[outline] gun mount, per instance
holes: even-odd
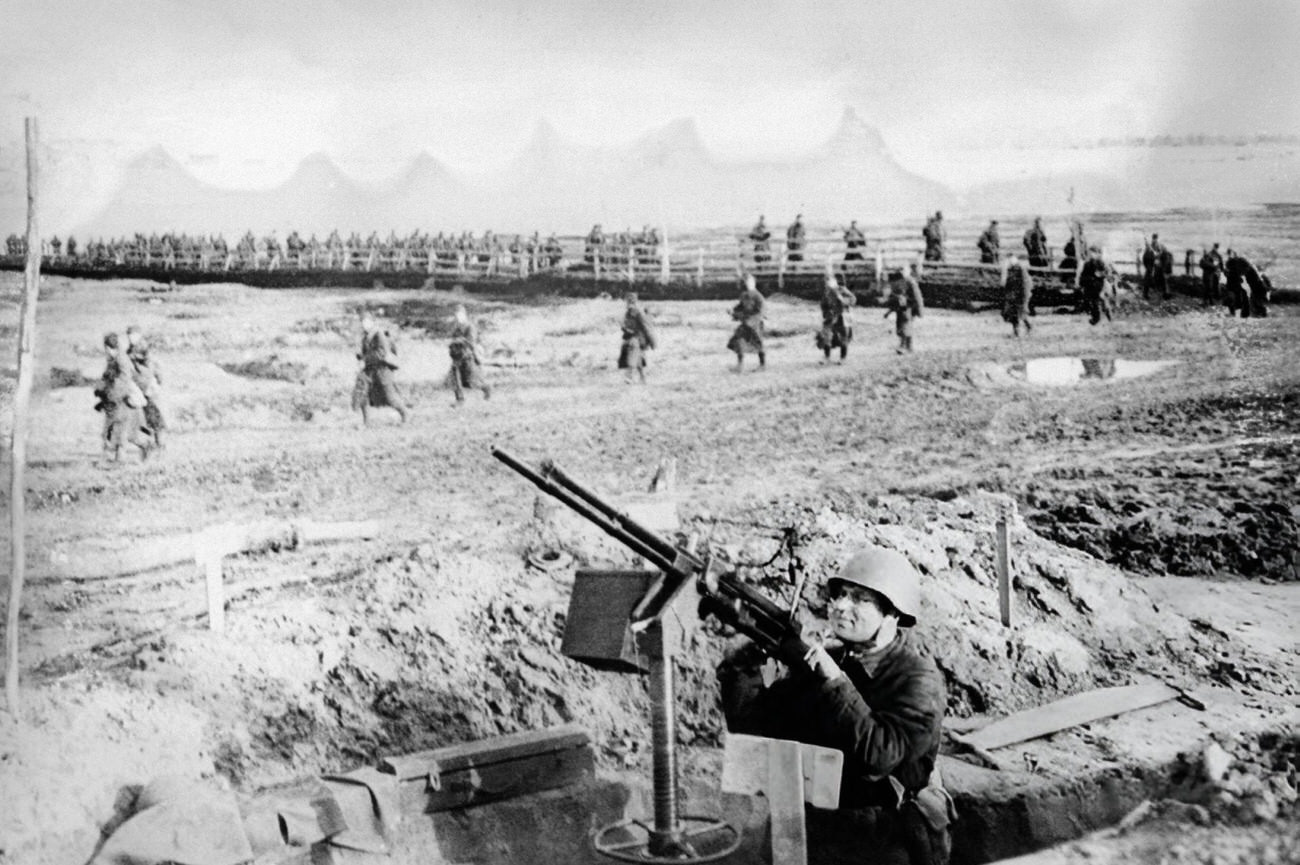
[[[717,861],[738,849],[741,839],[739,830],[725,822],[677,813],[676,725],[673,658],[702,615],[712,615],[746,635],[770,655],[787,658],[807,651],[793,612],[804,583],[797,581],[795,604],[787,610],[724,570],[709,555],[699,556],[691,544],[679,546],[669,542],[587,489],[547,459],[537,471],[500,448],[493,448],[493,456],[605,532],[648,563],[654,570],[580,570],[576,576],[561,649],[566,656],[600,669],[628,672],[648,672],[652,714],[654,815],[653,826],[631,818],[599,829],[592,840],[597,852],[627,862],[675,863]],[[788,531],[781,548],[792,547],[796,537]]]

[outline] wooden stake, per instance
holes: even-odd
[[[1009,627],[1011,623],[1011,564],[1008,521],[1010,514],[1010,507],[1006,507],[1002,511],[996,524],[996,561],[998,584],[999,611],[1002,625]]]
[[[223,633],[225,628],[224,609],[225,595],[224,591],[222,567],[222,556],[216,553],[212,553],[204,556],[201,565],[204,572],[207,603],[208,607],[209,627],[214,632]]]
[[[14,412],[11,439],[11,474],[10,497],[11,529],[11,573],[7,606],[5,687],[7,707],[16,716],[21,710],[19,687],[19,639],[21,599],[25,570],[25,473],[28,404],[34,376],[34,344],[41,258],[37,206],[37,153],[38,131],[36,118],[26,118],[25,127],[27,154],[27,219],[25,285],[19,330],[18,374],[14,400]]]

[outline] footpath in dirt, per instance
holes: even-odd
[[[1000,716],[1090,688],[1159,679],[1191,690],[1208,705],[1203,713],[1174,702],[1003,750],[1014,771],[959,770],[967,847],[953,861],[985,861],[1053,844],[1130,815],[1122,827],[1033,854],[1031,861],[1285,861],[1296,855],[1298,686],[1300,373],[1293,361],[1299,321],[1291,308],[1248,322],[1185,306],[1127,303],[1114,324],[1091,328],[1081,316],[1040,312],[1031,337],[1013,341],[997,313],[926,312],[914,355],[900,357],[879,310],[859,310],[849,361],[824,367],[811,342],[820,318],[815,304],[778,297],[770,301],[768,370],[729,372],[727,302],[651,303],[660,338],[646,386],[625,384],[615,364],[622,305],[617,299],[504,301],[433,292],[329,291],[262,292],[230,284],[159,293],[149,283],[84,283],[48,278],[42,290],[28,481],[28,587],[23,610],[24,713],[0,719],[0,862],[84,862],[131,791],[160,774],[207,780],[243,793],[373,763],[381,756],[574,721],[590,730],[602,771],[650,774],[650,739],[644,681],[580,666],[559,653],[574,568],[532,568],[534,553],[557,550],[576,564],[631,563],[624,550],[547,502],[488,455],[500,445],[531,461],[549,457],[614,501],[643,493],[662,459],[676,459],[678,516],[773,598],[789,593],[779,570],[744,567],[771,559],[784,527],[798,526],[811,583],[803,613],[814,627],[824,618],[824,579],[853,547],[869,541],[905,551],[927,581],[918,638],[944,671],[953,723]],[[88,573],[72,566],[105,549],[116,557],[217,524],[304,522],[381,521],[378,536],[327,544],[271,547],[226,559],[226,632],[210,632],[202,578],[191,561],[128,574]],[[91,389],[102,368],[102,332],[133,323],[147,333],[163,368],[171,425],[162,454],[105,463]],[[688,782],[713,783],[722,724],[713,669],[729,636],[707,624],[679,664],[679,741]],[[361,309],[372,310],[397,334],[401,382],[416,407],[409,424],[381,411],[369,430],[348,410]],[[447,317],[458,302],[483,326],[493,396],[453,408],[447,384]],[[1049,357],[1173,361],[1150,376],[1041,386],[1024,380],[1025,361]],[[1010,504],[1017,571],[1012,627],[998,622],[992,525]],[[1033,789],[1102,797],[1108,789],[1124,790],[1089,811],[1095,824],[1065,825],[1032,802]],[[20,285],[6,273],[0,286],[0,336],[13,344]],[[1224,773],[1207,773],[1202,755],[1212,741],[1230,758]]]

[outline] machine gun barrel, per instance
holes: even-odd
[[[653,534],[618,512],[587,491],[587,496],[595,499],[599,504],[593,504],[564,487],[551,482],[545,474],[540,474],[501,448],[494,448],[491,453],[497,459],[527,479],[544,492],[556,498],[568,507],[662,571],[672,571],[675,557],[662,555],[660,544],[653,544],[624,527],[623,522],[631,523],[637,530],[659,540]],[[556,470],[548,464],[544,471],[552,473]]]
[[[641,525],[631,517],[615,508],[566,473],[552,461],[548,459],[542,462],[541,467],[543,475],[553,479],[570,492],[619,525],[621,529],[635,537],[647,546],[655,549],[661,557],[670,561],[676,558],[679,552],[674,545],[651,530]]]
[[[655,610],[684,580],[695,580],[703,600],[702,609],[755,640],[768,654],[774,654],[788,638],[799,638],[800,627],[793,617],[793,611],[780,606],[755,589],[739,581],[734,574],[711,574],[705,561],[679,548],[625,514],[573,479],[549,460],[543,462],[539,473],[503,449],[493,448],[493,456],[643,558],[664,575],[633,610],[632,618],[639,619],[646,611]]]

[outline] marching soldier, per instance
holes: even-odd
[[[1199,262],[1202,275],[1202,307],[1207,308],[1216,304],[1219,300],[1219,284],[1224,265],[1223,257],[1219,252],[1219,243],[1214,243],[1211,249],[1204,251]]]
[[[1229,250],[1225,269],[1228,279],[1229,311],[1240,308],[1242,318],[1257,317],[1267,317],[1270,286],[1268,281],[1246,257]]]
[[[626,297],[626,308],[622,326],[622,340],[618,363],[619,368],[625,370],[625,378],[629,384],[632,380],[632,373],[634,369],[642,384],[646,381],[645,369],[647,365],[645,352],[656,347],[654,331],[647,317],[639,307],[637,294],[629,292]]]
[[[765,217],[761,214],[757,223],[749,234],[749,239],[753,242],[754,264],[765,264],[771,261],[770,244],[771,233],[765,225]]]
[[[866,240],[863,233],[857,226],[856,220],[853,220],[843,236],[846,246],[846,251],[843,262],[856,261],[863,261],[862,251],[866,245]]]
[[[936,211],[933,217],[928,219],[922,233],[925,243],[924,260],[929,261],[944,261],[945,255],[946,230],[942,222],[943,217],[941,211]]]
[[[913,320],[922,316],[924,305],[919,283],[913,273],[897,270],[890,274],[891,291],[887,301],[887,311],[884,317],[895,316],[895,329],[900,341],[896,353],[900,354],[913,352]]]
[[[1041,224],[1041,217],[1036,217],[1032,226],[1024,235],[1023,244],[1027,252],[1030,266],[1039,267],[1050,267],[1050,253],[1046,235]]]
[[[1089,313],[1090,325],[1097,325],[1104,314],[1109,323],[1112,319],[1109,301],[1105,294],[1105,290],[1113,274],[1109,264],[1103,260],[1100,248],[1094,245],[1089,250],[1089,257],[1081,269],[1079,282],[1083,297],[1085,310]]]
[[[757,354],[760,369],[765,367],[766,358],[763,336],[764,299],[761,293],[757,290],[755,277],[751,274],[746,274],[744,286],[737,303],[731,312],[731,318],[738,323],[727,345],[728,349],[737,355],[737,363],[734,369],[737,373],[742,370],[745,352],[753,352]]]
[[[134,380],[131,370],[131,363],[122,349],[122,341],[117,333],[107,333],[103,341],[107,362],[100,384],[94,391],[97,401],[95,408],[105,414],[102,441],[105,452],[115,462],[120,462],[122,448],[128,443],[140,448],[142,460],[147,460],[155,443],[145,424],[144,408],[146,401],[144,394]]]
[[[160,435],[167,426],[161,403],[161,370],[157,359],[152,356],[148,345],[136,325],[130,325],[126,331],[127,348],[126,356],[131,365],[133,378],[145,398],[143,409],[145,423],[152,434],[154,447],[160,452],[165,448]]]
[[[457,305],[454,314],[454,320],[449,349],[452,362],[451,377],[456,400],[455,406],[460,406],[464,400],[464,392],[466,388],[477,388],[482,390],[485,401],[491,397],[491,390],[483,375],[480,353],[480,342],[477,329],[468,317],[466,309],[463,305]]]
[[[394,373],[398,367],[396,345],[388,331],[379,328],[373,316],[367,311],[361,315],[362,336],[360,349],[356,357],[363,363],[355,383],[352,398],[352,409],[361,411],[364,426],[369,426],[370,417],[369,408],[390,406],[398,411],[402,424],[408,420],[408,409],[396,385]]]
[[[820,302],[822,317],[822,326],[816,337],[816,345],[824,353],[823,364],[829,363],[832,349],[839,348],[839,360],[842,364],[847,355],[848,344],[852,340],[853,332],[849,320],[849,309],[856,304],[856,297],[851,291],[841,286],[833,276],[828,275]]]
[[[802,215],[798,214],[793,224],[787,228],[787,260],[791,262],[803,262],[803,251],[805,243],[805,230],[802,220]]]
[[[1003,319],[1012,325],[1014,337],[1019,337],[1022,323],[1027,336],[1032,330],[1032,325],[1029,319],[1033,288],[1033,278],[1016,256],[1011,254],[1009,260],[1004,291]]]
[[[1000,241],[998,229],[998,221],[993,219],[977,241],[977,246],[980,251],[980,263],[998,263],[1000,259]]]

